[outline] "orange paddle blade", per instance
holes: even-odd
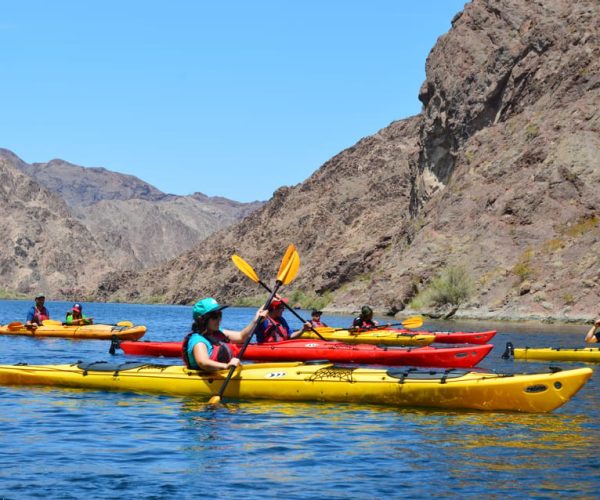
[[[254,269],[242,258],[234,253],[231,258],[234,264],[239,270],[253,281],[259,284],[260,279]]]
[[[279,281],[279,275],[281,275],[288,264],[292,258],[294,252],[296,252],[296,248],[294,244],[290,244],[287,249],[281,262],[280,267],[277,274],[278,278],[277,278]]]
[[[423,324],[423,318],[420,316],[412,316],[401,322],[404,327],[409,329],[413,329],[421,327]]]
[[[277,279],[279,281],[286,285],[290,283],[294,280],[297,275],[299,269],[300,263],[300,258],[298,253],[294,249],[294,251],[288,264],[282,273],[278,274]]]

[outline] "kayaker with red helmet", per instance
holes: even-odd
[[[25,325],[30,328],[37,328],[37,326],[41,325],[44,320],[50,319],[50,315],[47,308],[45,306],[45,298],[44,294],[38,294],[35,298],[35,305],[31,307],[28,313]]]
[[[256,332],[256,340],[258,343],[271,342],[275,342],[292,339],[298,337],[303,333],[311,329],[311,324],[308,322],[304,323],[301,329],[293,332],[285,319],[282,315],[285,308],[284,303],[288,303],[287,299],[277,297],[270,303],[267,316],[258,326]]]
[[[222,317],[222,310],[229,306],[219,304],[214,298],[204,298],[195,304],[192,312],[194,321],[192,325],[192,331],[185,337],[182,347],[183,358],[187,367],[192,369],[213,370],[221,370],[240,365],[240,361],[236,356],[240,348],[236,344],[242,344],[248,336],[252,333],[257,322],[268,313],[262,309],[258,310],[253,320],[241,331],[221,330],[220,325]]]
[[[89,318],[82,313],[82,307],[80,303],[76,303],[69,312],[66,313],[65,323],[68,325],[88,325],[93,323],[93,318]]]
[[[594,324],[590,329],[587,334],[585,338],[585,342],[590,343],[596,343],[600,342],[600,319],[597,319],[594,323]]]
[[[379,324],[373,320],[373,310],[368,305],[364,305],[361,309],[360,315],[353,320],[352,328],[371,328]]]

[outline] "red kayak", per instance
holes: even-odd
[[[435,335],[435,339],[434,342],[439,343],[459,344],[463,343],[468,344],[487,344],[494,337],[497,332],[495,331],[471,332],[439,332],[419,331],[404,329],[397,329],[389,328],[389,330],[400,333],[407,334]]]
[[[317,340],[305,340],[297,339],[273,343],[249,344],[244,355],[244,359],[259,361],[294,361],[327,360],[332,362],[389,365],[400,365],[467,368],[475,366],[493,349],[491,344],[454,347],[392,347],[367,344],[350,344]],[[181,357],[181,342],[117,341],[116,345],[129,355],[161,356],[168,357]],[[110,352],[114,352],[113,346]]]

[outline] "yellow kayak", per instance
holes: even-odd
[[[146,326],[135,326],[128,322],[123,322],[117,325],[99,324],[76,326],[71,326],[63,325],[57,321],[45,321],[44,324],[34,329],[30,328],[19,322],[14,322],[7,325],[0,325],[0,335],[21,335],[37,337],[53,337],[83,339],[89,339],[110,340],[115,337],[125,340],[138,340],[146,333]]]
[[[386,329],[374,329],[366,331],[354,332],[347,330],[343,330],[326,327],[320,327],[316,329],[322,337],[328,340],[340,341],[346,343],[359,344],[396,345],[409,346],[413,345],[424,346],[431,344],[435,341],[435,334],[402,332]],[[315,339],[319,338],[314,332],[308,331],[302,334],[302,338],[310,338]]]
[[[395,406],[530,412],[549,412],[563,405],[576,394],[592,375],[590,367],[551,373],[506,375],[457,369],[427,369],[405,368],[377,369],[338,366],[328,363],[295,363],[248,364],[236,369],[224,394],[225,398],[369,403]],[[210,397],[217,394],[229,370],[207,374],[181,366],[163,366],[132,362],[117,364],[98,362],[61,365],[0,365],[0,385],[17,385],[50,386],[190,396]]]
[[[515,348],[508,342],[505,356],[513,355],[515,359],[553,361],[571,361],[594,362],[600,362],[600,348],[590,348],[586,347],[578,348],[532,348],[528,347],[522,348]]]

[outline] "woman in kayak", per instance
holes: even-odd
[[[597,319],[594,323],[594,324],[590,329],[587,334],[585,338],[585,342],[590,343],[596,343],[600,342],[600,319]]]
[[[365,305],[361,309],[360,315],[354,319],[352,327],[355,328],[371,328],[379,324],[373,320],[373,310],[369,306]]]
[[[215,298],[204,298],[196,303],[193,308],[193,318],[192,331],[185,337],[182,347],[184,362],[188,368],[214,371],[226,369],[232,366],[239,366],[240,361],[235,355],[240,351],[235,344],[242,344],[253,331],[257,322],[268,314],[262,308],[258,310],[253,320],[241,331],[221,330],[220,325],[222,317],[222,310],[229,306],[219,305]]]
[[[300,330],[292,331],[287,322],[282,316],[285,308],[284,303],[287,303],[287,299],[277,298],[270,303],[268,310],[268,314],[264,320],[260,323],[256,331],[256,340],[258,343],[271,342],[275,342],[292,339],[298,337],[303,333],[311,329],[311,322],[306,322]]]

